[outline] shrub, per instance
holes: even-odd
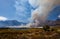
[[[48,25],[44,25],[43,28],[44,31],[50,31],[50,27]]]

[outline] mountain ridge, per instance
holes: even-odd
[[[16,20],[7,20],[5,21],[0,21],[0,27],[11,26],[17,26],[22,25],[20,24],[26,25],[26,23],[20,22]]]

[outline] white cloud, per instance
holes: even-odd
[[[57,17],[60,18],[60,15]]]
[[[3,16],[0,16],[0,21],[4,21],[8,19],[7,18]]]
[[[29,0],[29,2],[31,5],[31,6],[35,8],[35,7],[39,6],[40,0]],[[38,3],[37,4],[37,2],[38,2]]]
[[[28,2],[28,0],[16,0],[15,3],[14,7],[16,8],[16,18],[20,20],[20,21],[24,21],[24,23],[26,19],[27,21],[26,22],[30,21],[28,20],[30,17],[30,15],[32,7]]]

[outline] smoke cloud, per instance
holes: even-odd
[[[51,11],[52,11],[55,6],[60,4],[60,0],[29,0],[29,2],[34,8],[37,7],[32,13],[31,15],[32,17],[31,16],[32,20],[34,20],[35,22],[36,23],[32,24],[37,26],[41,23],[44,23],[47,18],[47,17],[50,12]]]
[[[29,3],[33,8],[37,8],[35,10],[31,11],[31,18],[33,21],[33,23],[30,23],[25,26],[29,26],[29,28],[32,24],[32,27],[36,27],[40,24],[44,23],[46,21],[47,17],[50,12],[51,11],[52,11],[55,6],[60,5],[60,0],[28,0]],[[20,17],[26,17],[26,16],[22,14],[25,13],[27,14],[26,9],[27,11],[27,8],[24,4],[28,3],[26,2],[27,0],[23,1],[25,0],[17,0],[16,3],[15,7],[16,7],[17,12]],[[21,7],[21,5],[22,5],[22,6]]]

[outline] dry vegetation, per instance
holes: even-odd
[[[44,31],[44,30],[40,28],[36,28],[24,29],[26,30],[22,29],[24,30],[19,29],[21,30],[17,29],[0,29],[0,39],[60,39],[60,31],[59,27],[54,27],[52,30],[48,31]]]

